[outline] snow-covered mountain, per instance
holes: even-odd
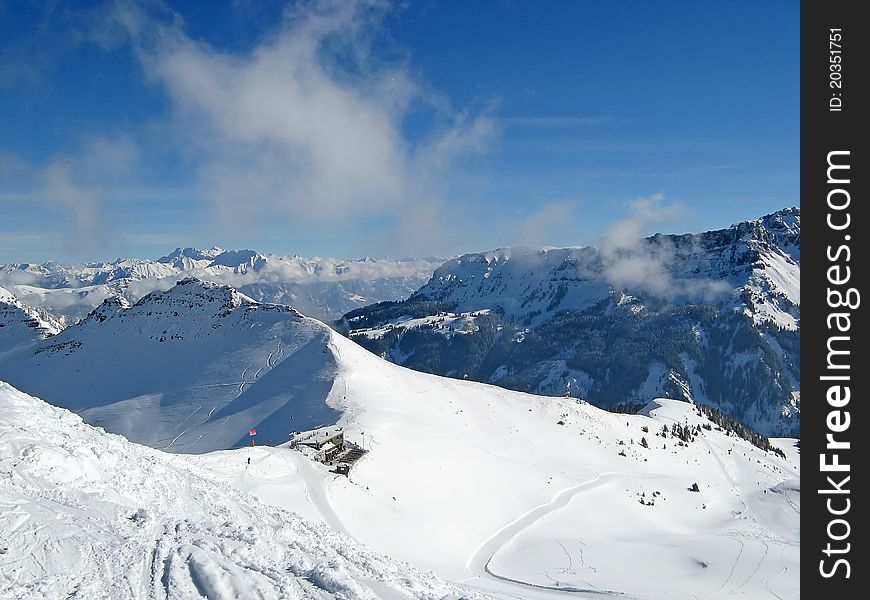
[[[415,598],[432,600],[481,596],[372,551],[327,526],[306,521],[290,511],[269,505],[216,479],[189,459],[159,452],[83,424],[79,417],[22,393],[0,381],[0,597],[6,599],[48,599],[79,598],[120,600],[146,598],[181,600],[204,597],[215,600],[238,599]]]
[[[0,286],[0,354],[23,344],[27,344],[50,337],[58,333],[63,328],[63,324],[43,310],[29,306],[19,300],[7,290]]]
[[[0,375],[56,404],[73,407],[89,421],[160,447],[198,451],[235,446],[256,426],[258,442],[281,441],[293,430],[332,422],[344,428],[345,440],[369,450],[345,478],[286,446],[242,448],[172,458],[160,453],[136,453],[118,439],[108,449],[78,440],[79,428],[55,409],[22,407],[0,437],[3,448],[0,470],[12,474],[0,481],[16,510],[1,513],[0,532],[37,531],[33,547],[20,535],[0,555],[3,576],[26,565],[28,577],[9,579],[8,588],[25,597],[21,584],[40,580],[40,568],[56,575],[60,561],[47,560],[51,552],[66,552],[85,535],[116,544],[115,528],[132,539],[130,552],[104,553],[103,541],[81,543],[95,550],[75,572],[91,583],[107,576],[101,564],[124,565],[136,582],[177,582],[179,591],[197,580],[242,587],[263,567],[268,587],[284,563],[303,560],[309,537],[289,543],[297,528],[278,534],[292,518],[253,502],[240,514],[244,490],[266,503],[320,521],[375,550],[499,598],[550,598],[554,592],[617,592],[632,598],[792,595],[799,591],[799,461],[786,441],[786,458],[767,452],[708,421],[686,402],[658,400],[638,415],[611,414],[573,398],[539,396],[417,372],[387,362],[321,324],[286,307],[258,303],[230,288],[189,280],[166,292],[155,292],[129,307],[123,301],[107,302],[79,324],[0,361]],[[346,597],[417,597],[432,588],[418,587],[418,573],[362,553],[326,563],[338,565],[339,581],[357,580],[375,592],[342,592]],[[25,494],[61,502],[61,518],[49,517],[39,504],[17,501]],[[309,528],[326,556],[341,543],[336,535]],[[298,577],[327,577],[312,559]],[[178,474],[188,469],[219,487]],[[139,479],[154,482],[154,489],[140,493]],[[267,559],[258,548],[282,546]],[[360,581],[366,563],[374,574]],[[405,591],[394,591],[403,576]]]
[[[443,259],[434,258],[393,260],[365,258],[357,260],[271,255],[248,250],[179,248],[158,260],[132,259],[68,266],[52,262],[41,264],[19,263],[0,266],[0,285],[4,285],[22,301],[49,311],[69,324],[76,322],[109,297],[121,296],[132,303],[151,291],[168,289],[179,279],[190,276],[217,283],[231,285],[260,301],[292,305],[310,316],[330,321],[350,310],[376,302],[404,298],[428,280],[434,270],[443,263]]]
[[[77,411],[89,422],[153,447],[189,452],[200,452],[237,446],[247,439],[248,429],[257,428],[264,441],[284,442],[291,432],[291,417],[299,428],[314,427],[336,418],[337,413],[323,403],[333,383],[335,365],[325,349],[329,328],[287,306],[258,303],[234,289],[188,277],[169,290],[149,293],[132,306],[120,296],[107,299],[83,320],[35,346],[28,346],[0,357],[0,378],[55,404]]]
[[[656,396],[675,397],[713,405],[765,433],[797,435],[799,427],[800,213],[795,207],[725,229],[692,235],[656,235],[646,239],[604,243],[601,247],[542,249],[512,248],[461,256],[442,265],[428,282],[404,301],[382,303],[349,312],[337,325],[355,341],[394,362],[427,372],[500,384],[508,388],[544,394],[578,396],[600,406],[647,401]]]

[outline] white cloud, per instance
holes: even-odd
[[[25,206],[33,214],[42,208],[63,219],[67,247],[77,251],[104,246],[112,235],[107,216],[113,199],[120,188],[125,187],[139,158],[135,145],[126,136],[112,137],[96,137],[91,139],[75,154],[57,155],[45,164],[32,163],[10,155],[0,156],[0,174],[5,175],[0,194],[0,201],[18,209]]]
[[[731,292],[731,286],[726,282],[718,280],[699,278],[677,280],[673,277],[671,268],[675,261],[675,250],[669,238],[661,237],[650,240],[644,239],[651,228],[676,216],[680,211],[676,205],[663,203],[663,194],[656,194],[652,196],[637,198],[630,205],[630,215],[612,225],[605,231],[599,244],[605,277],[617,289],[646,293],[662,299],[693,298],[708,300]]]
[[[87,240],[99,236],[104,229],[104,223],[100,206],[102,199],[102,194],[98,188],[83,185],[77,181],[76,173],[71,160],[58,159],[41,171],[39,178],[42,183],[41,195],[46,203],[69,218],[72,226],[72,241],[77,248]]]
[[[379,2],[320,1],[304,3],[287,13],[281,23],[255,46],[244,51],[221,50],[188,35],[179,17],[163,12],[159,14],[139,3],[121,1],[116,8],[116,20],[124,26],[149,77],[165,91],[174,109],[174,129],[197,170],[200,195],[224,222],[236,226],[286,218],[293,225],[340,223],[403,211],[417,198],[433,195],[429,184],[443,177],[457,157],[485,149],[495,130],[487,116],[455,113],[444,107],[443,99],[428,91],[405,64],[383,64],[372,54],[372,37],[387,6]],[[403,121],[420,105],[441,113],[439,121],[450,124],[423,136],[424,142],[411,143],[403,133]]]

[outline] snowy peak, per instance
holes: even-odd
[[[232,286],[258,301],[293,305],[309,316],[330,321],[353,309],[374,302],[405,298],[428,280],[444,259],[375,259],[347,260],[266,254],[251,250],[225,250],[216,247],[206,250],[189,247],[180,247],[156,260],[130,259],[69,266],[48,262],[42,265],[24,264],[0,265],[0,282],[27,303],[44,308],[70,322],[83,318],[106,298],[120,294],[132,303],[151,291],[170,289],[177,280],[187,276]]]
[[[742,223],[732,226],[743,231],[752,231],[754,236],[765,241],[769,241],[780,246],[791,245],[800,239],[800,207],[784,208],[755,220]]]
[[[10,292],[4,288],[0,287],[0,302],[8,304],[17,304],[18,302],[17,298]]]
[[[780,327],[796,329],[799,315],[800,212],[798,208],[788,208],[752,221],[742,222],[725,229],[696,234],[673,235],[657,234],[646,239],[616,247],[529,248],[525,247],[502,248],[487,252],[467,254],[447,262],[437,269],[428,283],[410,297],[449,303],[457,310],[464,312],[494,307],[511,317],[538,321],[561,310],[583,309],[613,296],[631,295],[645,301],[680,303],[703,302],[745,310],[759,323],[770,322]]]
[[[180,270],[190,270],[196,268],[204,268],[213,261],[215,257],[224,252],[223,249],[216,247],[206,250],[202,250],[191,247],[179,247],[169,254],[158,259],[159,263],[168,264]]]
[[[29,306],[19,300],[10,292],[4,288],[0,287],[0,352],[13,348],[19,345],[41,340],[55,335],[63,329],[63,325],[56,319],[43,310]]]
[[[247,312],[258,310],[285,313],[298,319],[303,316],[290,306],[261,304],[230,286],[206,282],[194,277],[187,277],[168,290],[151,292],[132,305],[125,298],[118,296],[107,299],[80,324],[83,332],[93,325],[133,329],[140,333],[151,332],[151,337],[162,341],[181,339],[186,335],[199,337],[212,335],[221,323],[238,311]],[[77,329],[70,329],[70,335],[76,335]]]
[[[754,220],[738,223],[726,229],[710,231],[698,234],[674,235],[657,234],[647,241],[661,244],[665,240],[674,244],[677,249],[676,261],[684,261],[701,258],[721,263],[723,259],[727,260],[732,270],[736,274],[748,272],[740,267],[753,267],[759,260],[761,255],[767,253],[785,254],[799,264],[800,254],[800,208],[787,208]]]
[[[800,209],[791,208],[722,229],[696,234],[651,236],[642,240],[607,239],[600,247],[543,248],[509,248],[464,255],[439,267],[428,282],[405,301],[380,303],[348,313],[337,325],[366,348],[399,364],[442,375],[495,383],[512,389],[552,395],[571,394],[603,407],[647,401],[654,396],[674,397],[714,405],[762,432],[795,434],[799,430]],[[474,318],[474,328],[457,337],[455,324]]]
[[[93,265],[94,275],[84,282],[89,285],[97,285],[122,280],[138,280],[171,276],[174,272],[165,265],[149,260],[137,259],[119,259],[110,264],[100,263]]]
[[[102,322],[118,313],[131,307],[131,303],[121,296],[111,296],[105,300],[86,317],[85,321],[91,320],[99,322]]]
[[[476,311],[491,308],[496,309],[508,316],[520,319],[538,319],[544,314],[568,307],[577,308],[590,306],[608,297],[610,292],[606,284],[600,280],[600,257],[594,248],[539,249],[524,247],[513,247],[481,253],[467,254],[447,262],[434,273],[432,279],[410,298],[450,303],[461,312]]]
[[[204,281],[195,277],[187,277],[177,282],[176,286],[164,292],[152,292],[137,303],[145,306],[153,304],[179,304],[192,308],[204,308],[208,306],[218,306],[225,310],[257,304],[257,302],[230,286]]]
[[[244,273],[250,270],[258,271],[266,265],[266,256],[253,250],[224,250],[218,247],[213,247],[208,250],[202,250],[190,247],[180,248],[161,258],[156,262],[169,265],[181,271],[190,271],[198,269],[206,269],[210,267],[227,267],[238,273]]]
[[[258,252],[251,250],[233,250],[231,251],[225,251],[215,256],[210,266],[222,266],[231,268],[238,273],[244,273],[249,270],[258,271],[263,269],[266,265],[266,257]]]
[[[53,337],[0,356],[0,377],[53,403],[78,411],[88,421],[139,442],[174,451],[201,452],[241,445],[249,429],[257,429],[276,444],[288,439],[291,413],[302,428],[334,422],[335,414],[325,401],[332,387],[335,359],[327,349],[328,327],[285,305],[258,303],[232,287],[189,278],[183,279],[169,290],[152,292],[132,305],[118,296],[105,301],[84,320]]]
[[[764,244],[764,249],[774,251],[778,250],[785,253],[794,261],[799,264],[800,260],[800,208],[787,208],[765,216],[754,222],[753,235],[760,243]]]

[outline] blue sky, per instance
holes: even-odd
[[[446,255],[516,244],[555,245],[596,244],[608,227],[642,213],[647,233],[709,230],[799,204],[799,2],[357,2],[286,3],[260,0],[160,3],[155,1],[67,2],[0,1],[0,262],[111,259],[124,254],[155,258],[179,245],[247,247],[269,252],[340,257]]]

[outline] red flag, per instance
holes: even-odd
[[[256,435],[256,429],[252,429],[250,430],[249,431],[249,436],[251,436],[252,437]]]

